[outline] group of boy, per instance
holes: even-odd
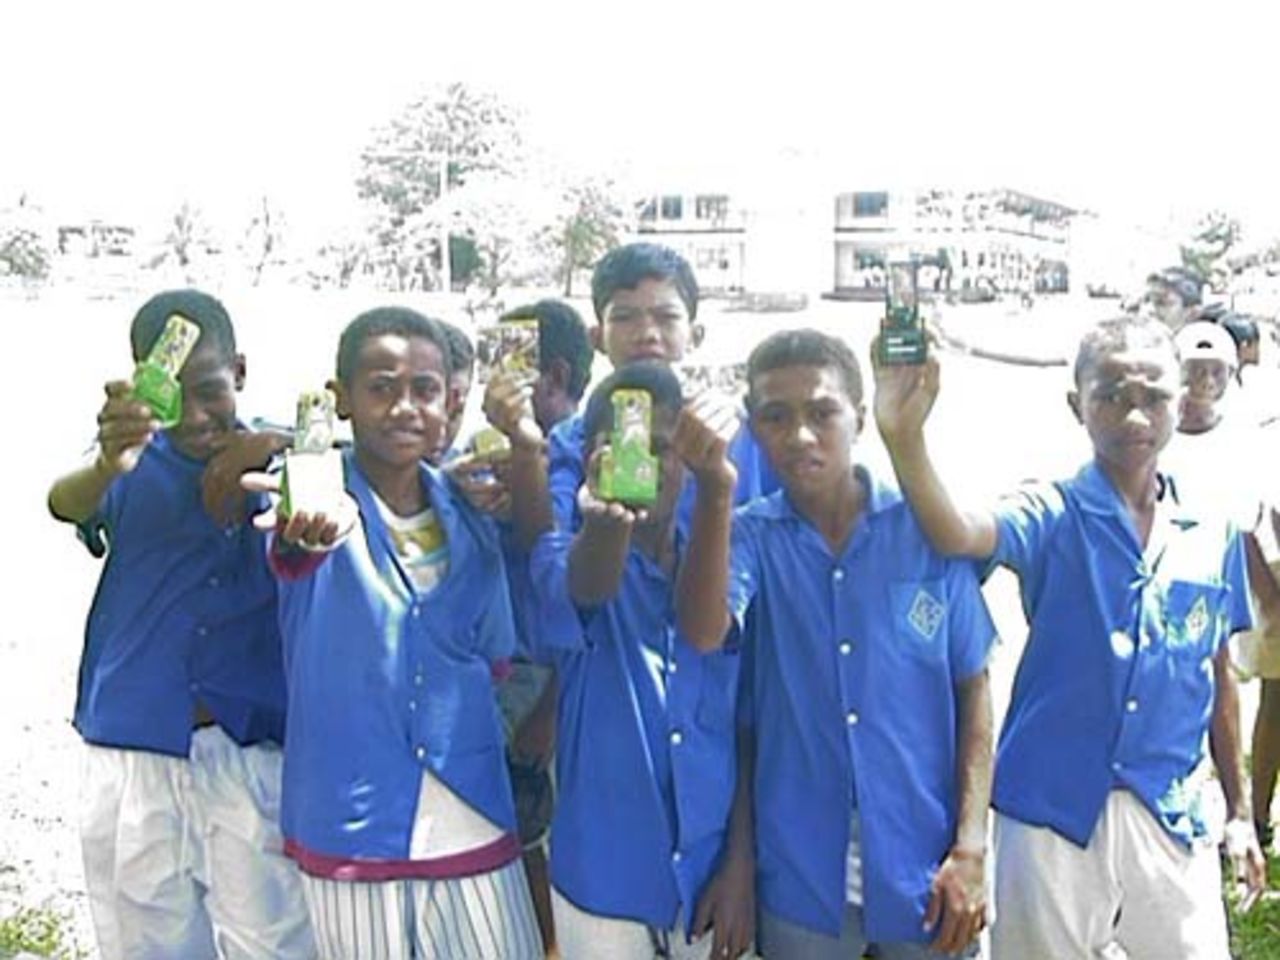
[[[110,553],[90,616],[75,721],[90,750],[84,861],[104,957],[520,958],[542,956],[553,934],[562,958],[734,957],[750,950],[779,958],[976,956],[990,920],[993,957],[1227,957],[1217,855],[1194,797],[1208,742],[1223,785],[1233,866],[1255,891],[1264,870],[1243,776],[1227,638],[1251,624],[1244,546],[1230,519],[1186,497],[1158,467],[1180,392],[1176,345],[1164,326],[1128,316],[1096,326],[1079,345],[1070,407],[1093,441],[1094,459],[1069,481],[1025,487],[986,513],[957,510],[929,458],[924,426],[938,392],[938,358],[911,367],[875,363],[874,413],[897,479],[876,476],[854,457],[866,414],[862,370],[842,340],[811,330],[781,330],[751,352],[743,408],[708,393],[687,397],[673,368],[699,340],[697,280],[682,256],[654,244],[629,244],[606,255],[593,273],[591,343],[614,367],[577,412],[591,358],[582,335],[554,336],[536,309],[542,348],[536,382],[499,371],[485,385],[484,414],[508,440],[499,464],[454,447],[471,373],[469,347],[441,324],[401,307],[361,313],[341,335],[332,389],[353,441],[342,453],[346,496],[325,510],[272,511],[270,467],[288,438],[242,428],[233,403],[245,371],[225,309],[191,290],[153,297],[133,320],[133,356],[144,358],[173,312],[199,325],[200,341],[181,372],[182,421],[165,430],[122,380],[107,385],[95,462],[54,483],[50,509],[89,534],[104,530]],[[998,563],[1019,575],[1030,632],[994,762],[987,664],[995,637],[979,578]],[[619,389],[648,394],[658,495],[646,505],[618,501],[600,489]],[[538,772],[552,751],[557,795],[550,827],[549,916],[535,908],[542,826],[518,821],[509,760]],[[498,703],[516,670],[527,688],[505,738]],[[988,862],[987,808],[996,808],[994,870]]]

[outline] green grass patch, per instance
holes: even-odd
[[[1232,955],[1238,960],[1280,960],[1280,899],[1274,896],[1280,889],[1280,860],[1273,856],[1269,860],[1269,894],[1257,903],[1249,913],[1242,915],[1235,910],[1236,898],[1233,891],[1228,890],[1227,897],[1230,905],[1231,939]]]
[[[0,919],[0,960],[26,953],[58,960],[79,960],[87,955],[74,945],[67,931],[68,921],[66,916],[47,909],[25,907],[8,916]]]

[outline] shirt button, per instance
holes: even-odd
[[[850,711],[846,716],[847,725],[854,726],[858,724],[859,720],[858,714],[854,711]]]
[[[424,676],[420,673],[414,675],[413,681],[415,685],[421,687],[424,683]]]
[[[202,638],[207,637],[209,632],[207,628],[203,626],[200,626],[196,628],[195,632],[197,636]]]
[[[425,759],[427,752],[424,746],[419,745],[415,749],[415,755],[418,760],[421,761]]]
[[[675,661],[671,661],[668,667],[668,673],[673,674],[677,672],[678,666]]]
[[[846,656],[851,654],[853,647],[851,641],[845,640],[839,646],[839,651],[841,654]]]
[[[677,849],[672,855],[673,862],[678,863],[682,860],[682,853]]]
[[[1118,772],[1123,771],[1123,763],[1117,760],[1112,762],[1111,767],[1113,771]]]
[[[414,605],[411,609],[411,614],[414,619],[420,618],[421,613],[421,609],[419,605]]]
[[[220,579],[216,576],[211,576],[208,581],[208,586],[215,588],[220,585]]]
[[[417,703],[414,699],[408,702],[408,707],[411,712],[416,711],[417,707]]]
[[[832,574],[832,579],[838,584],[844,580],[845,574],[843,570],[837,567]]]
[[[673,746],[678,746],[682,744],[683,740],[683,736],[681,731],[677,730],[671,733],[670,737],[670,741]]]
[[[1131,714],[1138,712],[1139,704],[1136,699],[1130,699],[1126,702],[1125,707],[1126,711]]]

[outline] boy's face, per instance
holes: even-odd
[[[1069,395],[1069,403],[1089,434],[1097,459],[1124,469],[1144,468],[1151,465],[1170,437],[1175,418],[1175,401],[1178,391],[1178,366],[1171,350],[1148,347],[1103,354],[1085,368],[1079,387]]]
[[[1185,306],[1181,297],[1174,288],[1164,283],[1152,282],[1148,286],[1146,300],[1152,312],[1166,327],[1175,332],[1188,321],[1195,308]]]
[[[214,452],[213,445],[217,437],[236,429],[236,393],[243,388],[245,373],[244,356],[237,354],[229,358],[217,345],[205,344],[197,347],[189,357],[178,377],[182,390],[182,417],[180,422],[167,432],[176,450],[186,456],[201,461],[208,460]]]
[[[832,489],[849,475],[852,468],[852,448],[863,427],[864,407],[849,397],[839,370],[829,366],[795,365],[776,368],[757,375],[751,385],[751,423],[754,434],[764,448],[784,487],[795,497],[806,498]]]
[[[448,379],[447,418],[446,428],[441,441],[441,448],[436,452],[441,458],[454,446],[463,423],[467,400],[472,384],[472,372],[467,369],[453,372]]]
[[[1212,405],[1222,398],[1228,386],[1230,375],[1230,368],[1219,359],[1207,358],[1189,358],[1182,363],[1182,381],[1186,397],[1194,403],[1202,405]]]
[[[606,354],[615,369],[635,361],[650,360],[672,363],[682,360],[689,349],[696,345],[697,333],[676,287],[671,281],[645,277],[635,288],[616,290],[605,306],[600,323],[591,331],[596,348]]]
[[[446,433],[448,388],[444,359],[438,346],[427,338],[385,334],[367,339],[361,346],[349,383],[336,383],[338,414],[350,419],[357,454],[363,464],[397,468],[414,467],[439,447]]]

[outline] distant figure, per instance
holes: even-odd
[[[1143,301],[1151,311],[1171,332],[1175,333],[1195,317],[1202,302],[1203,281],[1184,267],[1170,267],[1147,276],[1147,291]]]

